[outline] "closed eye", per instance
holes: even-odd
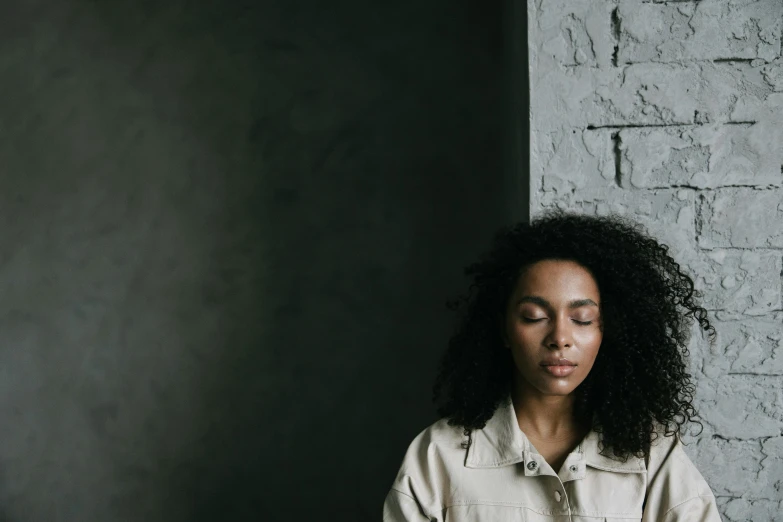
[[[548,319],[546,318],[534,318],[522,317],[522,321],[526,323],[536,323]],[[573,322],[578,325],[582,326],[586,326],[590,325],[594,322],[592,321],[581,321],[573,319]]]

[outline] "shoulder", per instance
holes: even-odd
[[[465,451],[463,444],[466,438],[461,427],[449,425],[446,419],[440,419],[420,432],[409,445],[404,457],[400,473],[424,473],[431,472],[434,466],[450,464],[457,460],[461,464],[464,459]]]
[[[685,502],[701,499],[714,502],[714,496],[708,484],[686,452],[685,447],[679,435],[666,435],[658,430],[656,439],[652,443],[647,461],[648,483],[648,500],[659,499],[661,507],[665,505],[672,509]]]
[[[675,470],[679,473],[698,482],[697,478],[703,480],[701,475],[687,453],[685,446],[679,434],[666,434],[659,430],[656,433],[656,439],[652,442],[649,456],[646,463],[648,470],[648,474],[665,473],[671,470]]]
[[[425,504],[436,501],[439,485],[445,484],[456,470],[464,465],[466,451],[463,447],[463,443],[466,439],[462,427],[449,425],[446,419],[441,419],[423,430],[412,440],[408,447],[399,470],[392,486],[392,490],[410,496],[414,496]]]

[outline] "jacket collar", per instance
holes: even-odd
[[[471,431],[471,443],[466,453],[465,466],[469,468],[494,468],[524,462],[535,450],[527,437],[519,427],[514,406],[509,394],[504,399],[484,428]],[[646,468],[644,459],[631,456],[625,461],[599,454],[599,434],[591,430],[572,453],[569,459],[573,457],[591,467],[603,470],[630,473],[646,472]]]

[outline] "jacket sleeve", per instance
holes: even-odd
[[[395,489],[391,489],[386,497],[383,508],[383,522],[429,522],[430,518],[425,515],[421,506],[414,497],[404,492]]]
[[[715,498],[707,482],[687,455],[677,435],[663,437],[657,442],[648,459],[648,483],[642,522],[722,522]]]

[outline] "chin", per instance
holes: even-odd
[[[562,382],[564,379],[557,383],[551,381],[547,382],[536,382],[530,383],[530,380],[522,387],[525,388],[532,387],[542,395],[549,396],[567,396],[573,393],[579,385],[568,382]]]
[[[572,394],[584,380],[573,374],[567,377],[558,378],[533,374],[528,379],[523,373],[517,373],[514,385],[517,390],[532,389],[544,396],[567,396]]]
[[[538,388],[541,394],[551,396],[567,396],[573,393],[576,387],[569,387],[568,389],[558,388],[544,387],[540,387],[542,388]]]

